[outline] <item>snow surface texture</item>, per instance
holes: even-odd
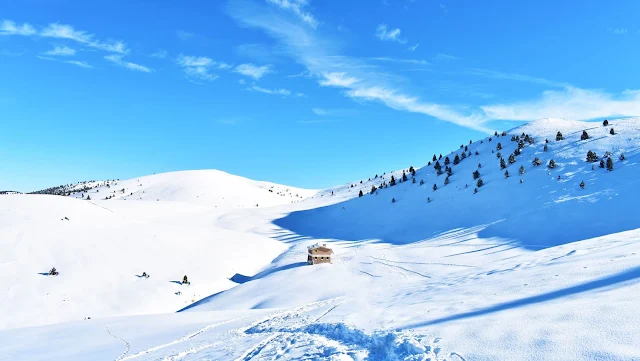
[[[403,177],[401,171],[316,192],[254,182],[212,171],[161,174],[125,181],[95,193],[144,187],[144,192],[97,202],[64,197],[19,195],[0,196],[0,249],[0,288],[0,345],[0,354],[8,359],[37,360],[456,360],[640,360],[639,314],[640,290],[640,222],[635,206],[640,197],[640,119],[614,120],[605,128],[601,124],[551,119],[534,122],[510,131],[507,136],[464,143],[472,155],[453,166],[453,158],[462,148],[449,155],[453,172],[446,186],[431,166],[417,169],[415,183],[409,180],[368,195],[371,186]],[[307,245],[326,242],[335,252],[333,264],[306,265]],[[535,144],[525,146],[513,165],[507,159],[518,146],[510,137],[524,132],[534,137]],[[614,162],[613,172],[586,161],[587,150],[595,151],[601,159],[608,150]],[[472,172],[478,169],[485,184],[475,193]],[[500,170],[496,147],[499,141],[508,168]],[[54,265],[60,273],[57,277],[40,275]],[[216,176],[235,179],[219,187]],[[192,285],[176,284],[185,273]],[[531,163],[536,156],[543,162],[537,168]],[[551,158],[557,163],[553,170],[546,167]],[[554,141],[559,129],[566,139]],[[591,139],[579,140],[583,129]],[[135,277],[145,270],[151,278]],[[522,164],[526,173],[517,174]]]

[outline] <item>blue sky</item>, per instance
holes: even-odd
[[[124,178],[174,170],[214,168],[256,179],[312,188],[344,183],[410,165],[425,165],[433,153],[449,152],[468,140],[539,118],[556,117],[583,119],[640,115],[640,74],[637,70],[640,2],[558,1],[340,0],[120,1],[21,0],[0,4],[0,189],[29,191],[55,185],[91,179]]]

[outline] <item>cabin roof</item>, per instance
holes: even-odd
[[[333,253],[332,249],[326,247],[326,244],[321,245],[316,243],[316,244],[309,246],[308,249],[309,251],[316,250],[321,253]]]

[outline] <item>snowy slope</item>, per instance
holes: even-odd
[[[10,305],[0,317],[6,327],[23,326],[33,312],[51,321],[26,323],[39,324],[82,318],[84,313],[101,311],[98,318],[54,325],[0,331],[0,354],[27,360],[63,359],[68,360],[251,360],[296,359],[335,360],[640,360],[637,305],[640,301],[640,219],[636,215],[640,176],[640,119],[614,120],[607,128],[598,123],[545,119],[514,129],[506,135],[465,142],[471,155],[453,167],[448,186],[430,165],[417,169],[415,179],[368,194],[372,186],[402,178],[402,170],[320,191],[303,194],[304,200],[290,199],[255,208],[253,194],[244,202],[221,203],[220,197],[196,190],[210,183],[198,180],[180,192],[164,192],[160,181],[130,180],[129,189],[140,187],[155,195],[145,202],[113,199],[95,204],[110,209],[77,207],[92,203],[61,197],[41,208],[35,197],[31,205],[21,196],[0,197],[0,237],[14,252],[0,262],[2,288],[9,291],[1,303]],[[314,242],[328,243],[336,252],[333,264],[306,266],[306,247]],[[70,301],[39,301],[60,290],[81,289],[76,306],[86,312],[54,319]],[[500,141],[505,162],[518,145],[510,137],[526,133],[535,139],[506,169],[512,175],[507,179],[499,165],[496,146]],[[27,269],[53,262],[53,258],[66,260],[59,277],[43,277]],[[615,164],[612,172],[584,160],[589,149],[602,158],[608,150]],[[191,287],[179,286],[166,281],[185,273],[197,268]],[[62,234],[55,241],[76,240],[57,248],[28,240]],[[179,313],[107,319],[101,316],[165,312],[169,305]],[[151,279],[140,280],[130,275],[142,271],[141,261],[151,262]],[[103,285],[113,285],[114,302],[89,299],[89,294],[111,297]],[[81,235],[88,235],[89,249],[74,257]],[[107,313],[100,305],[115,302],[127,311]],[[474,194],[475,182],[472,176],[477,167],[485,184]],[[201,288],[189,295],[195,303],[171,292],[194,289]],[[222,253],[204,252],[213,244],[224,249]],[[158,299],[163,306],[149,312],[150,302]],[[442,156],[452,160],[463,151],[458,149]],[[112,264],[116,274],[96,271]],[[134,257],[124,252],[140,242]],[[590,134],[589,140],[579,140],[583,129]],[[545,167],[550,159],[557,161],[554,170]],[[531,163],[536,156],[544,163],[537,167]],[[60,221],[63,212],[71,214],[69,221]],[[554,141],[559,129],[566,139]],[[76,276],[89,268],[94,275]],[[64,209],[60,199],[75,205]],[[63,233],[73,224],[75,234]],[[238,189],[236,200],[244,196],[244,190]],[[88,262],[78,260],[99,253]],[[185,241],[194,247],[182,250]]]

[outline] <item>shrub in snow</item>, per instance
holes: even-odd
[[[563,140],[563,136],[561,132],[559,130],[556,135],[556,141],[560,141]]]
[[[581,140],[585,140],[589,139],[589,136],[587,132],[585,131],[583,131],[581,136]]]
[[[481,163],[478,163],[478,168],[482,168],[482,167]]]
[[[392,201],[390,202],[395,203],[396,202],[395,198],[392,198]]]
[[[523,165],[521,165],[521,167],[519,169],[519,174],[523,174],[525,173],[525,169]]]
[[[506,163],[503,158],[500,158],[500,166],[501,170],[506,168]]]
[[[513,154],[517,156],[521,154],[520,148],[517,148],[515,149]]]
[[[431,201],[430,197],[427,198],[427,203],[430,203]]]
[[[436,191],[437,190],[437,186],[435,183],[433,186],[433,190]]]
[[[502,146],[500,142],[499,142],[496,147],[496,150],[501,150],[502,148]]]
[[[477,157],[479,155],[478,151],[476,151],[475,154]]]
[[[580,186],[583,190],[585,187],[584,181],[581,181]]]
[[[412,184],[415,184],[416,183],[416,179],[414,178],[412,178]]]
[[[420,183],[420,185],[423,185],[424,184],[424,180],[421,180]]]
[[[603,122],[603,126],[608,126],[609,124],[608,120],[606,118]]]
[[[459,164],[460,160],[459,156],[456,154],[454,158],[453,163],[455,165]]]
[[[489,136],[488,141],[491,142],[492,140],[491,136],[490,138]]]
[[[534,166],[538,166],[542,164],[542,161],[537,157],[536,157],[533,162],[532,162]]]
[[[505,172],[505,178],[508,178],[509,177],[509,173],[507,169]]]
[[[91,200],[90,195],[87,195],[86,201],[87,200]]]
[[[550,142],[549,141],[548,139],[545,139],[545,144]]]
[[[613,162],[612,158],[608,158],[607,161],[607,169],[610,171],[612,171],[614,166],[613,163]]]
[[[446,165],[450,164],[450,160],[448,156],[446,158],[445,156],[444,164]]]
[[[474,188],[474,194],[478,193],[478,188]]]
[[[57,276],[59,273],[55,267],[52,267],[48,273],[48,275]]]
[[[603,158],[601,161],[600,159],[600,165],[599,163],[600,168],[605,168],[605,162]]]
[[[183,277],[182,284],[190,284],[190,282],[188,280],[187,275],[184,275]]]
[[[498,152],[496,155],[497,158],[501,158],[501,152]]]
[[[362,197],[363,195],[363,193],[361,189],[359,192],[359,197]]]
[[[508,159],[508,161],[511,165],[512,164],[516,162],[515,155],[513,154],[511,154]]]
[[[523,179],[520,179],[520,183],[522,184],[523,183]]]
[[[621,154],[619,158],[620,161],[624,161],[625,159],[625,158],[624,154]]]
[[[548,151],[548,147],[547,144],[545,144],[543,149],[546,153]]]
[[[503,131],[502,134],[502,136],[507,136],[507,132],[505,131]]]
[[[149,275],[145,272],[143,272],[142,275],[143,278],[149,278]]]
[[[498,132],[496,131],[495,130],[494,136],[498,136]]]
[[[616,135],[615,134],[614,128],[611,128],[610,130],[610,134],[612,135]]]
[[[552,159],[551,159],[548,164],[548,167],[552,169],[555,168],[556,164],[555,166],[555,161]]]
[[[478,170],[477,170],[473,172],[473,179],[476,180],[476,179],[480,178],[480,174]]]
[[[448,185],[449,183],[449,177],[447,176],[444,181],[444,185]]]
[[[478,188],[482,187],[484,184],[483,180],[480,178],[478,179],[476,184]]]

